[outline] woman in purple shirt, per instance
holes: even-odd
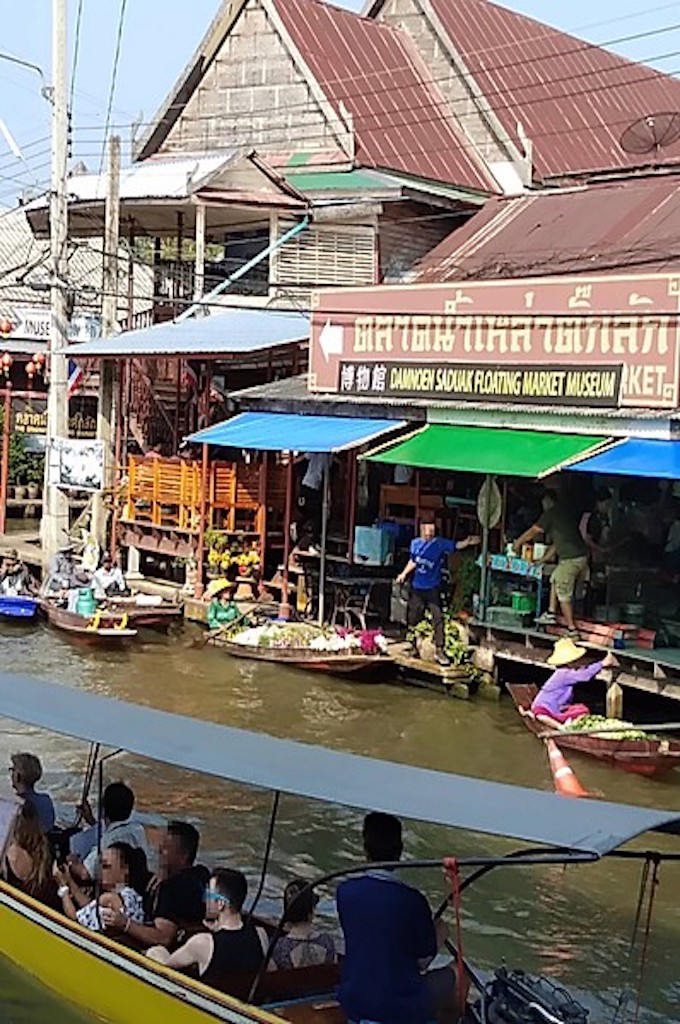
[[[588,663],[585,657],[587,653],[586,648],[577,645],[569,638],[561,638],[555,643],[552,655],[548,658],[548,662],[555,670],[541,689],[532,703],[531,710],[535,716],[546,717],[558,722],[563,723],[590,713],[589,708],[583,704],[572,704],[573,690],[578,683],[589,681],[597,676],[603,668],[616,664],[615,658],[609,651],[603,660]]]

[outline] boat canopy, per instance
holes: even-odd
[[[67,686],[3,673],[0,677],[0,716],[62,734],[126,751],[184,769],[264,789],[366,810],[378,810],[407,818],[597,856],[604,855],[647,831],[680,833],[680,813],[596,801],[572,800],[548,793],[360,756],[228,727],[114,699]]]
[[[577,460],[598,452],[611,441],[604,437],[589,437],[539,431],[432,424],[405,439],[401,439],[368,453],[363,457],[376,462],[448,471],[536,478],[545,477]]]
[[[378,438],[387,432],[399,430],[405,426],[404,421],[376,419],[273,413],[245,412],[192,435],[187,439],[194,442],[239,449],[320,453],[332,453],[362,445]]]

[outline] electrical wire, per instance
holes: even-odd
[[[111,117],[116,86],[122,45],[122,41],[126,10],[128,0],[121,0],[118,23],[110,87],[106,113],[106,117],[104,131],[104,141],[101,150],[99,168],[100,175],[103,167],[105,148],[110,128]]]
[[[84,4],[84,0],[78,0],[74,34],[74,44],[70,87],[69,108],[69,112],[72,116],[74,102],[75,86],[77,75],[80,50],[81,30]]]

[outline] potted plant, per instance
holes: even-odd
[[[29,499],[37,499],[41,492],[44,480],[44,456],[39,454],[33,454],[28,456],[26,471],[27,491]]]

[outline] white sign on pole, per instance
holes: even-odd
[[[49,483],[64,490],[74,490],[101,491],[104,486],[104,443],[101,441],[71,438],[55,438],[50,442],[48,453]]]
[[[32,341],[48,345],[51,332],[51,313],[49,309],[42,307],[15,307],[11,319],[11,330],[8,336],[12,338]],[[70,342],[83,342],[93,340],[101,336],[101,317],[89,314],[79,313],[73,316],[70,322],[68,334]]]

